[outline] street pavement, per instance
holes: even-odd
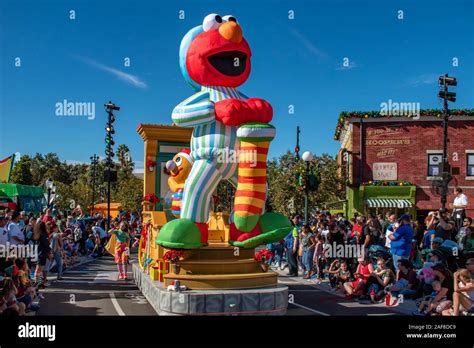
[[[138,289],[133,280],[130,265],[128,274],[129,280],[117,280],[118,275],[117,268],[111,256],[105,256],[90,262],[73,267],[65,272],[62,281],[56,281],[54,275],[49,275],[49,286],[40,292],[45,296],[40,301],[40,310],[35,314],[38,316],[55,315],[90,315],[94,316],[109,315],[125,315],[129,316],[138,315],[158,315]]]
[[[117,280],[118,275],[116,266],[111,256],[105,256],[79,265],[67,270],[62,281],[56,281],[54,275],[49,276],[49,286],[40,292],[45,296],[39,302],[41,309],[35,314],[39,316],[54,315],[158,315],[137,287],[132,278],[131,266],[128,273],[129,280]],[[287,277],[287,269],[283,271],[275,270],[279,275],[279,283],[289,286],[289,296],[288,315],[308,315],[331,316],[337,315],[350,316],[391,316],[411,313],[414,308],[405,305],[397,307],[386,307],[384,303],[374,304],[345,299],[341,294],[333,292],[328,285],[328,283],[316,284],[312,281],[305,280],[300,277]]]
[[[279,275],[279,283],[289,286],[289,302],[287,315],[307,315],[330,316],[389,316],[406,315],[416,309],[413,303],[407,303],[394,307],[386,307],[384,303],[379,303],[373,304],[368,301],[346,300],[342,294],[333,292],[326,281],[321,284],[316,284],[301,277],[287,277],[288,269],[283,271],[275,270]]]

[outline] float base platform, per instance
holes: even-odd
[[[207,290],[191,290],[179,292],[167,291],[164,284],[161,282],[151,280],[148,274],[144,273],[140,268],[137,262],[133,262],[132,267],[134,278],[138,287],[159,315],[285,315],[287,311],[288,299],[288,286],[277,285],[252,289],[229,289]]]

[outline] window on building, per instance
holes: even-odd
[[[467,153],[467,173],[466,171],[467,176],[474,177],[474,153]]]
[[[442,162],[442,152],[438,153],[429,153],[428,156],[428,176],[432,177],[433,176],[439,176],[440,174],[439,170],[439,166]]]

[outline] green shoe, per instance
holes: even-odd
[[[239,247],[248,248],[254,248],[260,245],[277,242],[281,240],[290,233],[293,227],[288,219],[283,215],[276,213],[266,213],[260,216],[259,225],[261,230],[261,234],[243,241],[229,241],[229,244]]]
[[[180,218],[167,222],[160,230],[157,238],[155,242],[156,244],[169,249],[196,249],[206,245],[201,242],[201,234],[199,229],[194,222],[188,219]]]

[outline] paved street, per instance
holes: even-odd
[[[117,280],[117,269],[112,257],[108,256],[70,269],[64,275],[64,280],[56,281],[54,277],[50,276],[50,286],[42,292],[45,298],[40,301],[41,309],[35,314],[39,316],[47,315],[157,315],[154,310],[142,295],[132,279],[131,266],[128,273],[129,281]]]
[[[392,308],[387,308],[384,303],[376,304],[365,303],[356,301],[347,300],[341,295],[325,290],[328,288],[327,284],[317,285],[312,282],[302,279],[302,277],[292,278],[286,276],[288,270],[279,271],[279,283],[289,286],[289,301],[294,303],[289,303],[287,315],[308,315],[331,316],[337,315],[342,316],[358,316],[362,315],[375,316],[390,316],[401,315],[400,312]]]
[[[41,308],[35,315],[156,315],[156,313],[134,283],[132,279],[132,274],[129,269],[129,281],[117,281],[116,266],[111,256],[107,256],[75,267],[65,272],[63,281],[57,281],[50,277],[50,286],[42,292],[45,298],[40,301]],[[279,272],[279,282],[289,287],[289,297],[288,315],[318,315],[322,316],[335,315],[360,315],[387,316],[400,315],[400,313],[392,308],[388,308],[383,304],[366,304],[355,301],[346,300],[338,294],[326,291],[327,285],[318,285],[300,278],[290,278],[286,276],[287,270]]]

